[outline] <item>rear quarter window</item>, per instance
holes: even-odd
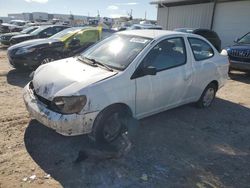
[[[214,56],[214,52],[212,47],[205,41],[201,39],[195,38],[193,38],[189,37],[188,40],[192,50],[194,57],[196,61],[199,61],[211,58]]]

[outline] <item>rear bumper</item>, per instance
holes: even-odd
[[[230,61],[230,69],[238,70],[245,71],[250,71],[250,63],[237,61],[231,60]]]
[[[95,112],[83,114],[74,114],[66,115],[55,112],[47,108],[47,106],[41,102],[34,96],[33,91],[29,88],[29,84],[24,88],[24,92],[23,96],[26,107],[31,116],[46,126],[54,130],[60,134],[67,136],[71,136],[85,134],[90,133],[92,130],[93,123],[96,116],[97,116],[98,112]]]

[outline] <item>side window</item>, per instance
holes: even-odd
[[[175,67],[182,65],[186,63],[186,53],[185,44],[183,38],[179,37],[177,38],[173,38],[162,41],[155,46],[147,55],[144,59],[143,62],[143,67],[147,67],[151,66],[156,68],[157,72],[167,69]]]
[[[191,48],[193,52],[193,54],[196,60],[199,61],[204,60],[210,58],[214,56],[214,52],[211,46],[206,42],[200,39],[196,38],[188,38]]]
[[[54,27],[54,34],[55,34],[63,30],[65,28],[61,27]]]
[[[79,38],[81,45],[84,45],[86,43],[96,43],[94,42],[98,41],[99,37],[99,31],[97,30],[85,30],[87,31],[83,31],[79,36]]]
[[[77,45],[76,41],[80,41],[78,42],[78,47],[79,45],[82,46],[88,46],[96,42],[97,40],[98,42],[99,36],[99,31],[97,30],[85,30],[87,31],[82,31],[74,35],[66,44],[67,48],[71,43],[72,45],[72,41],[75,41],[76,44],[73,46],[76,46]]]
[[[59,32],[60,30],[61,32],[61,28],[57,27],[52,27],[51,30],[50,35],[53,35]]]
[[[52,36],[54,33],[53,32],[53,28],[50,27],[41,32],[41,36],[46,37]]]
[[[105,31],[103,30],[101,34],[101,39],[103,39],[107,38],[113,34],[115,32],[109,31]]]

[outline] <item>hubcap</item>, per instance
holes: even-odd
[[[104,127],[103,132],[104,139],[108,142],[110,142],[114,140],[119,134],[122,127],[122,121],[120,117],[120,115],[117,111],[117,113],[112,114],[107,120],[105,123]]]
[[[206,107],[210,106],[214,98],[215,92],[216,91],[212,88],[209,88],[206,92],[203,99],[203,105]]]
[[[48,63],[54,60],[53,58],[47,58],[43,59],[44,60],[40,63],[42,64],[40,65]]]

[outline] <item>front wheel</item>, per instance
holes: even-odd
[[[203,108],[205,108],[211,106],[211,105],[214,100],[217,90],[217,88],[215,84],[214,83],[210,83],[205,89],[202,94],[198,102],[197,103],[198,107]]]
[[[40,64],[42,64],[40,65],[46,64],[50,62],[54,61],[54,59],[49,57],[45,57],[47,58],[42,59]]]
[[[112,107],[107,109],[106,109],[99,114],[95,120],[93,127],[93,130],[90,136],[93,139],[98,143],[110,143],[120,136],[125,129],[126,131],[127,126],[126,124],[129,117],[129,114],[123,109],[119,107]]]

